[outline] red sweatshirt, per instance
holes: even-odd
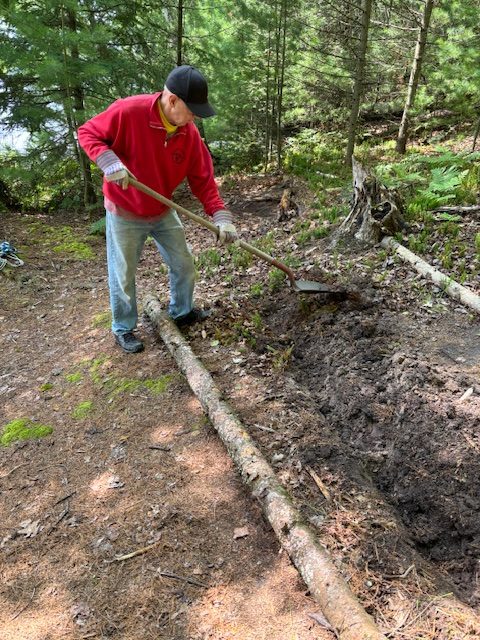
[[[78,141],[91,160],[95,161],[103,153],[111,149],[138,180],[170,199],[174,190],[186,177],[193,193],[201,202],[206,213],[210,215],[225,208],[214,179],[213,166],[210,155],[195,125],[190,123],[178,128],[177,132],[168,138],[159,114],[157,101],[161,94],[138,95],[117,100],[103,112],[88,121],[78,129]],[[156,216],[166,211],[168,207],[131,186],[124,191],[120,185],[104,180],[103,191],[106,198],[118,206],[141,217]]]

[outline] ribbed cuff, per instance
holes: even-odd
[[[213,214],[213,221],[215,225],[226,224],[233,224],[233,218],[232,213],[226,210],[219,210]]]
[[[121,170],[124,166],[119,157],[112,150],[108,150],[99,155],[96,160],[97,165],[105,174],[109,174],[115,171]]]

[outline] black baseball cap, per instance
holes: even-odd
[[[203,118],[214,116],[216,113],[212,106],[208,103],[208,86],[206,80],[199,70],[192,66],[188,65],[181,65],[171,71],[166,80],[165,85],[168,90],[183,100],[194,115]]]

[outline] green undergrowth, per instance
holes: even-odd
[[[48,425],[39,424],[35,423],[31,420],[24,418],[18,418],[20,419],[15,419],[2,427],[0,438],[0,445],[5,447],[14,443],[34,439],[38,439],[49,435],[53,432],[53,428]]]
[[[392,141],[383,145],[379,145],[374,151],[378,154],[382,148],[388,152],[380,159],[377,155],[377,162],[371,164],[373,158],[368,153],[364,154],[365,160],[373,168],[375,174],[388,188],[396,190],[404,201],[407,220],[411,221],[428,212],[445,205],[467,205],[476,203],[480,185],[480,152],[463,152],[457,153],[445,146],[436,146],[428,149],[412,146],[405,156],[396,155],[392,148]]]
[[[347,183],[351,183],[351,169],[344,164],[344,151],[346,147],[346,142],[343,136],[337,132],[321,132],[306,128],[294,137],[288,138],[285,142],[285,149],[284,168],[289,172],[305,179],[310,187],[315,192],[320,193],[329,188],[342,187]]]
[[[96,254],[88,243],[88,239],[79,234],[70,226],[66,225],[52,226],[37,220],[30,223],[28,227],[29,231],[29,240],[30,244],[35,244],[41,253],[45,250],[50,251],[67,256],[76,260],[93,260]]]

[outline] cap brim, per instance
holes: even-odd
[[[216,112],[212,106],[208,102],[200,104],[196,103],[186,102],[186,105],[195,116],[203,118],[207,118],[216,115]]]

